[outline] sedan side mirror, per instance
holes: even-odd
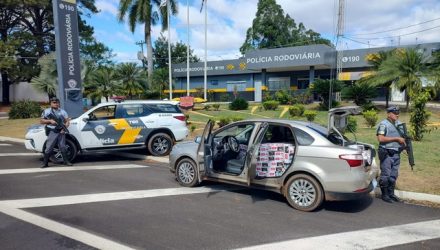
[[[201,143],[202,139],[202,137],[200,136],[196,136],[194,140],[196,143]]]

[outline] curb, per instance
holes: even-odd
[[[419,193],[399,190],[395,190],[397,196],[402,199],[406,200],[425,201],[436,203],[440,203],[440,195],[436,195],[423,193]],[[169,160],[162,157],[148,156],[144,156],[130,153],[122,152],[115,153],[122,156],[131,157],[143,160],[150,160],[159,162],[164,163],[169,163]],[[8,137],[0,136],[0,141],[9,141],[13,142],[24,143],[25,141],[24,139],[20,139]],[[377,196],[380,195],[380,188],[376,187],[370,194],[373,196]]]

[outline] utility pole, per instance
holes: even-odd
[[[343,46],[341,40],[343,36],[344,31],[345,15],[345,0],[339,0],[338,17],[336,37],[336,76],[335,78],[337,81],[342,70]],[[329,94],[329,111],[332,107],[333,95],[333,87],[331,82],[330,81]]]
[[[141,50],[142,56],[140,60],[142,61],[143,68],[145,68],[144,54],[143,45],[147,43],[146,42],[142,40],[140,41],[135,43],[135,44],[140,46],[141,48]],[[139,60],[139,57],[138,58]]]

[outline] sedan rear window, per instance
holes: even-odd
[[[310,145],[314,142],[314,138],[310,135],[304,131],[295,127],[293,129],[299,145],[305,146]]]

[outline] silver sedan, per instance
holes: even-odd
[[[349,141],[341,132],[346,130],[347,116],[361,112],[359,107],[353,106],[329,110],[329,122],[327,128],[314,123],[289,120],[272,120],[258,119],[241,121],[229,124],[213,132],[213,121],[208,121],[202,136],[191,142],[183,142],[175,145],[170,155],[170,170],[175,174],[178,181],[181,185],[189,187],[197,185],[204,180],[208,180],[259,188],[273,191],[283,194],[293,208],[304,211],[312,211],[318,208],[324,200],[343,200],[359,198],[369,193],[375,187],[378,170],[374,159],[375,151],[373,146],[365,143]]]

